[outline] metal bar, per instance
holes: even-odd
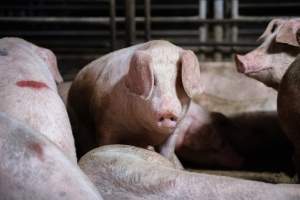
[[[67,5],[60,5],[62,4],[53,5],[49,4],[45,5],[31,5],[26,4],[22,5],[2,5],[1,8],[3,10],[26,10],[31,11],[29,10],[36,11],[46,11],[44,10],[52,11],[71,10],[80,10],[97,11],[95,10],[100,9],[104,10],[108,9],[108,6],[106,5],[93,4],[89,5],[80,4],[76,5],[77,4]]]
[[[32,30],[16,29],[19,31],[13,30],[0,30],[0,35],[10,35],[41,36],[92,36],[107,37],[110,35],[110,31],[106,30],[52,30],[43,30],[35,29],[37,30]],[[195,36],[195,37],[199,35],[199,31],[197,30],[177,30],[171,29],[173,30],[152,30],[151,32],[152,36],[165,36],[178,37]],[[243,30],[239,30],[239,34],[247,35],[251,35],[254,37],[258,37],[263,31],[263,29],[241,29]],[[124,36],[125,34],[126,33],[122,30],[117,31],[117,36]],[[144,31],[138,31],[136,32],[137,36],[142,36],[144,35]]]
[[[174,2],[174,3],[170,4],[172,3],[166,4],[156,4],[152,5],[152,9],[155,10],[179,10],[177,9],[184,10],[194,10],[199,5],[195,4],[177,4]],[[137,6],[137,8],[141,8],[141,6]],[[160,2],[162,2],[161,0]]]
[[[202,42],[196,41],[192,40],[194,41],[174,41],[174,43],[182,45],[199,46],[230,46],[238,46],[242,47],[246,46],[253,47],[259,45],[259,43],[255,42],[248,42],[250,43],[244,42],[238,42],[234,43],[230,42]]]
[[[89,24],[99,24],[108,25],[109,23],[109,18],[105,17],[0,17],[0,22],[8,22],[27,23],[55,23],[53,24],[60,23],[75,23],[82,24],[80,23]]]
[[[232,19],[237,19],[239,16],[239,1],[237,0],[231,0],[231,15]],[[238,38],[238,26],[235,24],[233,24],[232,29],[232,36],[231,41],[233,42],[237,42]]]
[[[83,0],[68,0],[68,3],[86,3],[89,1]],[[11,3],[23,3],[27,1],[22,0],[12,0],[8,2]],[[108,3],[107,0],[93,0],[93,3]],[[60,3],[63,1],[61,0],[52,0],[49,2],[54,3]],[[41,1],[39,0],[32,0],[30,1],[38,3]]]
[[[246,9],[253,8],[281,8],[298,7],[300,6],[300,3],[290,2],[284,2],[272,1],[275,3],[241,3],[240,6],[242,8],[248,8]]]
[[[222,0],[214,0],[214,19],[223,19],[224,17],[224,1]],[[223,38],[223,29],[222,25],[218,24],[217,23],[214,27],[214,37],[216,42],[222,42]],[[216,52],[214,55],[215,60],[217,61],[221,61],[222,59],[222,54],[220,52]]]
[[[115,0],[110,0],[110,27],[111,43],[111,49],[112,51],[115,50],[116,46],[116,31],[117,33],[116,26],[116,4]]]
[[[198,17],[151,17],[151,23],[189,23],[197,25],[206,24],[218,24],[251,23],[265,23],[273,19],[275,17],[243,17],[241,16],[237,19],[201,19],[197,16]],[[0,22],[9,22],[32,23],[77,23],[82,24],[80,23],[93,24],[98,24],[109,25],[109,18],[105,17],[0,17]],[[144,17],[136,17],[135,20],[136,23],[144,23]],[[120,23],[126,20],[122,17],[117,17],[115,22]],[[296,16],[292,16],[289,18],[298,17]]]
[[[207,0],[199,0],[198,10],[199,14],[199,18],[202,19],[206,19],[207,15]],[[199,41],[202,42],[206,41],[207,39],[207,26],[206,24],[202,24],[199,28]],[[202,61],[205,60],[205,55],[203,54],[198,58]]]
[[[145,14],[145,40],[148,41],[151,39],[151,0],[144,0]]]
[[[127,46],[133,45],[135,40],[135,6],[135,0],[126,0],[125,2],[125,6],[126,24],[127,40],[126,42]]]

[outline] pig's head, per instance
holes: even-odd
[[[60,73],[57,65],[57,61],[56,57],[52,51],[45,48],[39,47],[38,50],[37,50],[41,58],[44,60],[48,67],[50,72],[54,79],[56,83],[60,83],[63,82],[63,79]]]
[[[259,47],[248,53],[244,55],[236,55],[235,60],[238,71],[247,75],[248,76],[260,81],[269,86],[277,89],[280,82],[285,72],[291,63],[293,62],[300,51],[299,45],[297,41],[299,37],[298,30],[300,27],[300,19],[292,19],[288,20],[284,19],[273,19],[268,25],[265,31],[259,39],[263,42]]]
[[[200,79],[200,70],[198,61],[196,56],[192,51],[179,49],[163,48],[155,48],[152,50],[139,50],[135,52],[131,59],[129,71],[125,79],[125,84],[128,89],[130,95],[134,97],[132,103],[134,107],[135,115],[139,117],[138,120],[147,130],[161,133],[165,136],[159,139],[160,140],[165,139],[166,135],[170,134],[175,128],[177,124],[185,114],[190,103],[191,97],[201,90],[199,79]]]

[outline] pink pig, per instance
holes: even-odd
[[[92,62],[79,72],[74,81],[71,87],[68,99],[68,107],[76,116],[78,122],[93,129],[84,131],[80,130],[75,136],[82,143],[77,146],[80,156],[94,147],[101,145],[119,143],[135,145],[141,147],[161,145],[171,136],[178,123],[184,116],[190,103],[190,98],[197,93],[202,91],[200,84],[200,73],[199,64],[197,58],[193,52],[189,50],[185,50],[166,41],[159,40],[157,41],[152,41],[116,51],[106,55]]]
[[[75,162],[77,161],[75,151],[74,139],[66,109],[57,91],[56,82],[62,82],[62,78],[57,67],[55,55],[50,50],[39,47],[20,38],[2,38],[0,41],[0,95],[1,99],[0,106],[0,111],[6,113],[14,118],[24,122],[45,136],[57,145],[71,159]]]
[[[259,39],[264,42],[258,47],[245,55],[236,55],[235,59],[238,71],[247,75],[264,83],[268,86],[278,89],[279,84],[283,76],[290,64],[294,61],[300,50],[297,40],[299,40],[299,34],[296,33],[300,27],[300,19],[273,19],[268,25],[265,31]]]

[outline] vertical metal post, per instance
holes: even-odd
[[[237,0],[231,0],[231,15],[232,19],[237,19],[239,16],[239,1]],[[232,39],[231,37],[232,42],[237,42],[238,38],[238,28],[237,24],[233,24],[232,29]]]
[[[126,24],[127,42],[127,46],[133,45],[135,40],[136,27],[135,20],[135,0],[126,0],[125,5],[126,20]]]
[[[151,39],[151,0],[144,0],[145,16],[145,40],[148,41]]]
[[[111,49],[112,51],[115,50],[116,46],[116,0],[110,0],[110,26],[111,42]]]
[[[217,19],[223,19],[224,17],[224,0],[214,0],[214,18]],[[223,29],[222,25],[218,24],[217,23],[214,27],[214,30],[215,42],[222,42],[223,40]],[[217,61],[221,61],[222,59],[222,54],[220,52],[216,52],[214,55],[215,60]]]
[[[202,19],[206,19],[207,15],[207,0],[199,0],[198,7],[199,18]],[[202,24],[199,28],[199,41],[202,42],[206,42],[207,40],[207,26],[206,24]],[[200,55],[199,59],[203,61],[204,59],[205,61],[205,53],[202,53],[202,55]]]

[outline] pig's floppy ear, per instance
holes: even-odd
[[[267,26],[267,27],[264,32],[257,40],[258,41],[262,41],[264,40],[271,34],[281,25],[288,20],[278,18],[276,19],[271,20]]]
[[[190,50],[184,50],[181,56],[181,63],[182,67],[181,71],[182,81],[183,87],[185,91],[190,98],[197,94],[202,93],[203,90],[200,84],[200,68],[198,60],[195,54]]]
[[[125,78],[125,84],[129,91],[135,94],[140,96],[145,99],[148,99],[151,95],[153,89],[154,81],[154,76],[152,67],[150,65],[151,61],[151,57],[145,52],[140,50],[136,52],[135,52],[131,59],[128,73],[126,77]]]
[[[52,75],[56,83],[60,83],[63,82],[63,79],[58,69],[56,56],[55,56],[53,52],[47,49],[40,47],[38,51],[39,51],[39,53],[42,58],[47,64]]]
[[[276,42],[288,44],[292,46],[300,47],[300,43],[299,45],[300,39],[300,31],[299,33],[300,27],[300,19],[292,19],[288,21],[281,26],[276,36]]]

